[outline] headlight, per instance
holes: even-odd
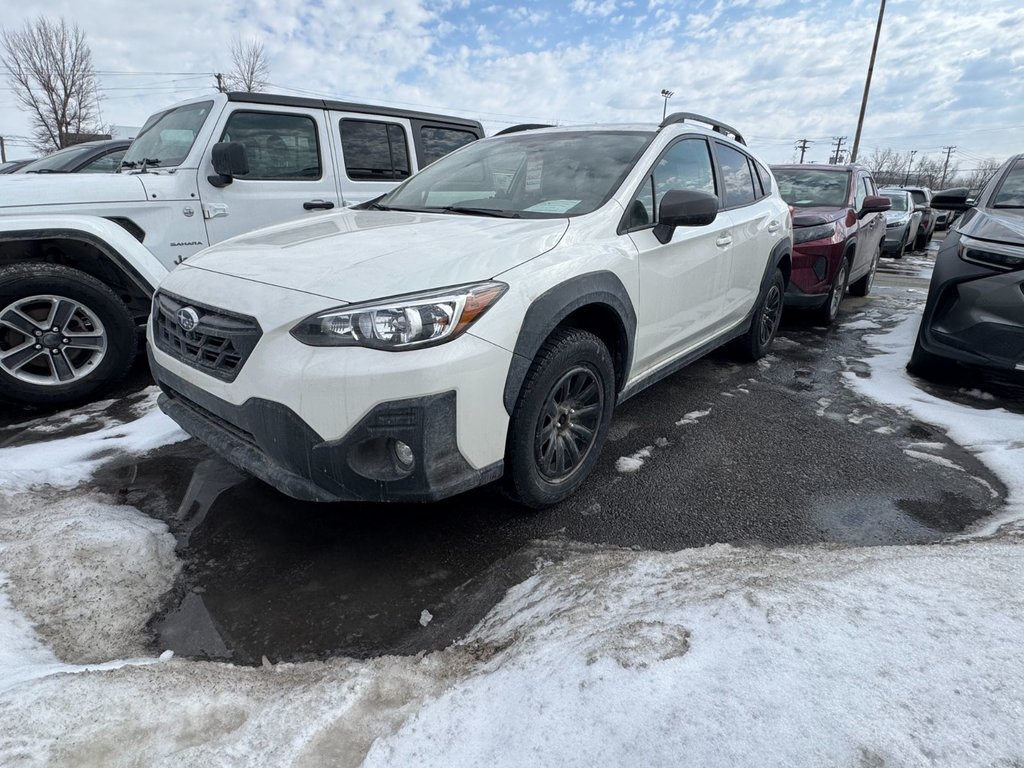
[[[386,300],[349,305],[319,313],[304,320],[291,330],[291,334],[302,343],[315,346],[360,346],[386,350],[399,350],[424,347],[449,341],[462,333],[507,291],[508,285],[498,282],[485,282],[425,293],[413,294]]]
[[[796,244],[813,241],[830,238],[836,233],[836,224],[834,223],[824,224],[794,229],[794,244]]]
[[[903,217],[896,219],[890,219],[887,223],[887,228],[892,228],[901,227],[907,224],[909,217]]]
[[[1015,270],[1024,268],[1024,249],[1017,247],[979,241],[962,235],[958,247],[958,254],[963,260],[1002,270]]]

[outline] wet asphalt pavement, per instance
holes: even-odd
[[[880,330],[842,328],[843,324],[889,326],[922,305],[930,260],[919,254],[901,262],[885,260],[871,298],[845,300],[837,328],[815,328],[799,315],[787,315],[772,355],[757,364],[736,364],[727,353],[716,352],[618,407],[598,469],[575,498],[541,513],[525,512],[488,487],[432,505],[313,504],[295,501],[240,473],[193,440],[164,448],[144,458],[123,457],[95,475],[93,486],[167,523],[178,539],[183,571],[161,614],[153,619],[154,649],[245,664],[393,653],[410,654],[444,647],[471,628],[509,588],[532,573],[538,562],[584,548],[621,547],[668,550],[718,543],[770,546],[826,542],[860,545],[923,543],[940,540],[999,510],[1005,493],[997,478],[937,429],[855,395],[842,382],[842,371],[868,376],[864,336]],[[903,449],[915,443],[941,443],[943,456],[964,468],[961,472],[906,456]],[[1011,396],[982,401],[947,386],[930,390],[981,407],[1022,408]],[[26,415],[0,416],[0,446],[20,439],[11,425]],[[618,472],[615,461],[647,450],[649,454],[638,472]],[[140,366],[125,391],[138,390],[149,382]]]

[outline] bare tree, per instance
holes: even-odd
[[[992,158],[988,158],[980,162],[977,167],[959,175],[953,182],[953,186],[964,186],[969,188],[972,192],[977,193],[982,189],[1001,166],[1003,162]]]
[[[233,41],[231,47],[232,62],[233,70],[226,75],[227,86],[231,90],[250,92],[258,92],[265,89],[270,72],[269,64],[261,41],[255,37],[243,42],[239,37]]]
[[[12,89],[21,106],[30,114],[34,147],[46,153],[73,144],[84,134],[94,134],[100,131],[97,83],[89,46],[81,29],[76,25],[69,26],[63,18],[56,22],[41,16],[18,30],[4,29],[0,35],[3,50],[0,56],[8,72]]]

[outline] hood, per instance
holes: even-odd
[[[567,219],[539,219],[517,220],[471,216],[384,211],[350,210],[264,229],[226,241],[188,259],[187,266],[351,303],[489,279],[555,247],[568,227]]]
[[[986,208],[982,209],[974,209],[964,216],[957,228],[959,232],[966,236],[978,239],[1018,246],[1024,246],[1024,210],[1014,209],[999,209]]]
[[[887,221],[900,220],[911,217],[913,212],[898,210],[893,210],[891,209],[884,212],[886,217]]]
[[[0,209],[29,207],[47,205],[59,205],[89,203],[146,202],[146,192],[140,180],[133,175],[121,174],[61,174],[16,174],[0,175]]]
[[[799,227],[814,226],[828,223],[839,220],[845,216],[848,210],[846,207],[837,208],[831,207],[811,207],[803,208],[793,207],[793,227]]]

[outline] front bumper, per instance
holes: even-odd
[[[845,250],[845,241],[835,242],[830,239],[826,241],[815,241],[796,245],[793,250],[791,278],[785,296],[785,304],[792,307],[803,308],[814,308],[822,305],[827,298],[839,264]]]
[[[900,252],[904,244],[908,238],[908,229],[911,224],[907,223],[898,227],[886,228],[885,237],[883,247],[884,252],[889,253]]]
[[[957,256],[958,236],[946,239],[936,261],[917,342],[925,352],[964,364],[1024,374],[1024,271],[1003,271],[964,261]]]
[[[301,500],[331,502],[347,500],[424,502],[439,500],[500,478],[503,469],[501,460],[476,470],[459,451],[456,432],[457,402],[455,391],[380,403],[338,440],[324,440],[298,414],[278,402],[254,397],[239,405],[231,404],[157,365],[150,349],[150,366],[162,393],[158,406],[182,427],[232,463],[288,495]],[[403,464],[392,450],[396,440],[412,449],[412,464]]]

